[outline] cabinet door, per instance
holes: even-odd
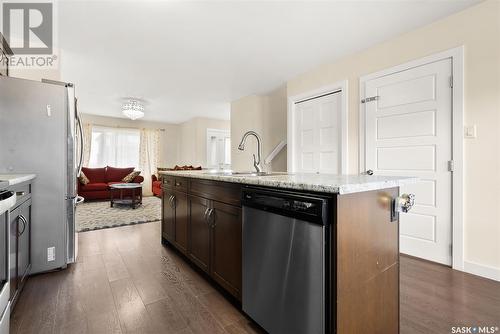
[[[207,272],[209,271],[210,254],[210,235],[211,229],[208,223],[207,216],[209,208],[209,200],[193,196],[189,196],[189,210],[190,214],[189,233],[189,238],[190,242],[189,249],[189,256],[192,261],[203,270]]]
[[[162,198],[162,236],[170,242],[174,241],[175,229],[175,209],[173,203],[172,196],[174,196],[173,191],[164,188]]]
[[[29,200],[28,202],[23,204],[20,211],[18,221],[18,266],[17,270],[18,276],[18,284],[20,285],[24,284],[24,279],[28,276],[31,265],[30,250],[31,245],[30,241],[31,235],[31,204]]]
[[[215,202],[213,204],[214,211],[209,218],[213,227],[212,256],[211,269],[211,274],[214,279],[228,291],[237,298],[241,300],[242,268],[242,212],[241,208],[221,203]]]
[[[175,244],[180,251],[187,254],[188,244],[188,223],[189,219],[188,214],[188,203],[187,194],[180,192],[175,192],[173,201],[175,209]]]
[[[17,260],[18,238],[18,226],[20,207],[10,212],[10,260],[9,258],[10,263],[9,267],[10,277],[10,300],[12,301],[15,296],[18,287],[17,284]]]

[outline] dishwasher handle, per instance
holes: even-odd
[[[325,197],[285,191],[277,191],[247,187],[242,191],[242,205],[248,207],[281,215],[323,225],[328,225],[328,207],[329,199]]]

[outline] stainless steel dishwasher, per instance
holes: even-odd
[[[325,333],[328,328],[327,282],[328,266],[328,198],[319,196],[285,191],[276,191],[259,188],[245,187],[242,194],[243,214],[243,263],[242,302],[243,310],[256,322],[270,334],[287,333],[308,334]]]

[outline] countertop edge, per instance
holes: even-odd
[[[7,185],[4,187],[7,187],[25,182],[32,180],[36,178],[36,174],[1,174],[0,178],[1,177],[9,176],[8,177],[8,179],[3,179],[5,180],[0,181],[0,189],[3,185],[4,182]]]
[[[317,192],[331,193],[343,195],[362,192],[398,187],[402,185],[417,182],[419,178],[413,177],[392,177],[392,179],[384,180],[376,179],[378,180],[351,183],[347,182],[344,184],[327,184],[311,183],[289,180],[284,180],[276,179],[275,177],[282,177],[285,175],[251,177],[239,176],[211,175],[200,171],[161,171],[159,174],[171,176],[218,181],[257,186],[261,186]],[[355,175],[350,175],[351,178],[358,177]]]

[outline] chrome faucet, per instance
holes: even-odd
[[[253,160],[254,168],[256,169],[257,173],[261,173],[262,171],[261,160],[262,144],[262,140],[259,134],[254,131],[247,131],[243,136],[241,141],[238,147],[239,150],[243,151],[245,148],[245,144],[247,137],[251,135],[255,137],[257,141],[257,159],[255,154],[253,154]]]

